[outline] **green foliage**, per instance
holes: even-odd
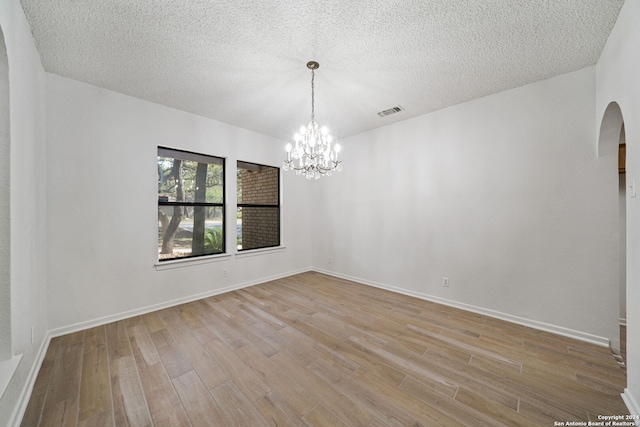
[[[222,231],[218,228],[209,228],[205,230],[204,243],[205,251],[208,253],[218,253],[223,251],[223,236]]]

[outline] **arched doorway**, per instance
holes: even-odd
[[[611,102],[606,109],[601,122],[598,144],[598,158],[615,158],[619,169],[610,173],[618,173],[618,188],[615,190],[618,196],[619,246],[619,254],[620,282],[612,285],[619,288],[618,294],[619,298],[620,337],[616,342],[612,340],[612,350],[619,358],[619,362],[623,362],[622,354],[626,348],[626,231],[626,220],[627,216],[626,199],[626,166],[622,157],[624,153],[620,146],[626,144],[623,115],[619,105],[615,102]]]
[[[627,252],[626,248],[627,242],[627,228],[626,224],[627,218],[627,203],[626,199],[627,191],[626,168],[626,136],[624,123],[623,121],[621,128],[619,140],[618,165],[619,173],[619,212],[620,224],[619,228],[620,244],[620,284],[620,353],[623,363],[626,363],[626,321],[627,317],[626,308],[626,286]]]

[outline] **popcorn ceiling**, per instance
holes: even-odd
[[[618,16],[623,0],[546,0],[528,1],[498,0],[366,0],[309,0],[305,1],[275,0],[54,0],[21,0],[45,68],[49,72],[287,140],[300,124],[308,122],[310,114],[310,73],[305,64],[312,59],[321,64],[316,73],[316,121],[329,127],[335,136],[344,137],[480,97],[594,65]],[[402,104],[404,111],[382,119],[376,113]]]

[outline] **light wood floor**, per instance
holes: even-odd
[[[22,425],[27,426],[267,426],[406,426],[410,425],[475,426],[553,426],[555,421],[596,420],[598,415],[629,414],[620,396],[625,384],[625,374],[608,349],[394,293],[314,273],[305,273],[52,339],[40,371]]]

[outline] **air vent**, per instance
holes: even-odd
[[[400,106],[397,106],[392,108],[376,113],[381,117],[385,117],[390,115],[395,114],[404,110],[404,108]]]

